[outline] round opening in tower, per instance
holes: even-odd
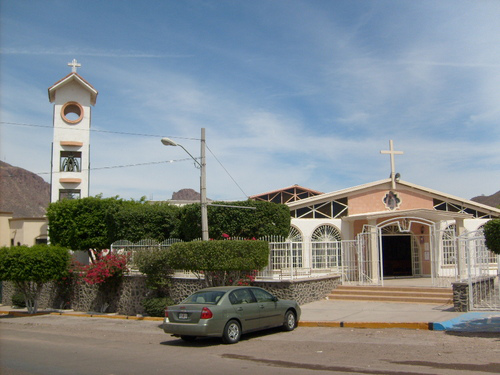
[[[68,103],[64,104],[61,110],[61,115],[64,120],[65,121],[71,124],[75,124],[81,121],[83,117],[83,112],[84,114],[83,108],[79,103],[75,102],[66,102]]]

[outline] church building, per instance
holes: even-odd
[[[276,258],[274,263],[282,263],[277,268],[291,267],[295,273],[333,272],[342,273],[344,283],[383,284],[383,279],[403,277],[430,277],[436,286],[445,286],[466,276],[470,262],[467,257],[474,255],[462,244],[476,236],[484,242],[484,237],[481,231],[483,225],[492,218],[500,218],[500,209],[457,197],[401,180],[394,167],[394,156],[403,152],[395,151],[390,140],[390,150],[380,152],[391,156],[391,178],[328,193],[322,193],[298,186],[294,186],[254,196],[250,199],[269,201],[286,204],[290,209],[292,219],[290,234],[288,239],[291,256],[290,264]],[[498,258],[483,246],[483,263],[487,263],[487,272],[496,276],[498,269]]]

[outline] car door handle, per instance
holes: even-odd
[[[242,307],[238,307],[237,310],[238,311],[243,311],[243,308]]]
[[[258,306],[262,309],[264,309],[265,306],[263,305]]]

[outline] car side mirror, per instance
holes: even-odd
[[[274,301],[272,302],[277,302],[278,300],[279,299],[275,296],[273,296],[272,300]]]

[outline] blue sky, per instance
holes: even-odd
[[[379,152],[388,149],[390,138],[404,154],[396,157],[396,169],[404,180],[464,198],[500,191],[500,1],[379,1],[357,0],[153,1],[51,1],[0,1],[0,90],[0,160],[36,173],[49,181],[52,134],[52,104],[48,102],[47,88],[72,71],[66,64],[76,58],[83,65],[77,72],[100,92],[92,112],[91,155],[91,195],[118,196],[124,198],[164,200],[183,187],[199,190],[199,172],[181,148],[163,146],[159,140],[165,136],[174,139],[197,157],[200,152],[200,128],[205,127],[207,140],[207,196],[212,199],[241,200],[248,196],[297,184],[320,191],[329,192],[387,178],[390,173],[389,157]]]

